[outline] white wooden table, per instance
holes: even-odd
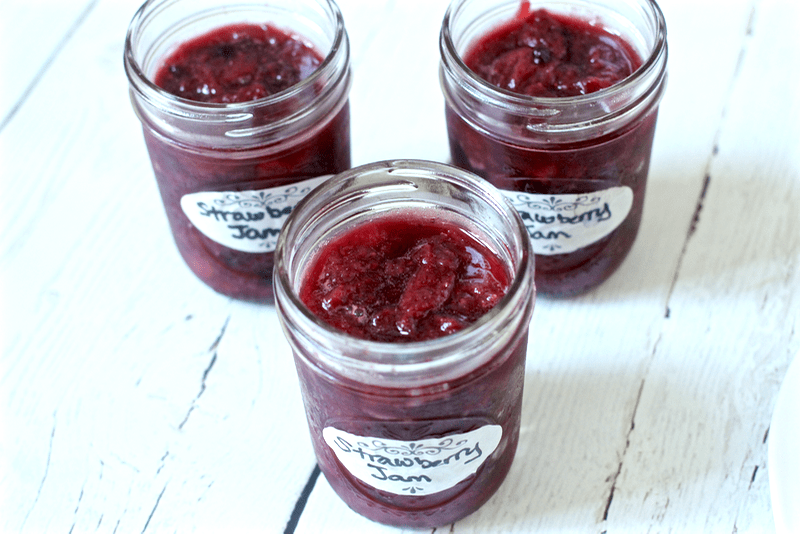
[[[272,307],[242,303],[214,294],[191,275],[173,245],[136,118],[130,107],[122,61],[124,32],[140,0],[0,0],[0,267],[2,319],[0,365],[0,533],[116,533],[204,532],[391,533],[399,530],[372,523],[350,511],[316,472],[292,360]],[[527,366],[521,442],[510,475],[498,493],[475,514],[440,532],[774,533],[767,468],[770,420],[779,386],[800,341],[800,4],[795,0],[661,0],[670,35],[669,84],[661,108],[642,228],[632,253],[611,280],[589,294],[571,300],[537,300]],[[340,0],[353,47],[352,140],[354,165],[395,157],[448,161],[442,102],[437,79],[437,35],[447,0]]]

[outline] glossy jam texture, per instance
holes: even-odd
[[[631,249],[640,225],[657,111],[655,107],[632,120],[624,127],[577,141],[563,142],[541,139],[524,145],[517,145],[478,130],[448,105],[446,115],[451,155],[454,164],[478,174],[502,190],[551,195],[588,193],[621,186],[629,187],[633,194],[633,205],[626,219],[609,235],[574,252],[563,254],[537,255],[535,276],[538,292],[554,296],[570,296],[593,288],[613,273]],[[642,60],[629,44],[599,24],[542,10],[528,11],[528,2],[523,2],[516,17],[478,39],[464,54],[465,63],[480,76],[501,88],[531,96],[559,98],[592,93],[619,82],[641,65]],[[520,124],[520,138],[533,139],[537,134],[525,131],[525,125]]]
[[[180,205],[182,196],[199,191],[246,191],[276,187],[323,175],[334,174],[350,168],[350,124],[349,107],[347,102],[327,124],[316,125],[314,133],[283,149],[272,147],[260,154],[260,148],[244,151],[218,149],[198,151],[179,145],[144,127],[144,135],[176,245],[185,261],[195,275],[216,291],[235,298],[263,302],[272,302],[273,252],[253,253],[234,250],[208,238],[189,222]],[[322,56],[298,38],[268,26],[236,25],[217,29],[186,42],[164,60],[154,78],[155,82],[177,96],[210,103],[240,102],[259,98],[291,86],[311,74]],[[204,124],[197,123],[198,132],[203,131]]]
[[[641,64],[641,60],[627,42],[598,25],[582,20],[554,14],[539,8],[492,31],[473,45],[464,58],[466,65],[483,79],[500,88],[525,95],[541,97],[566,97],[588,94],[610,86],[628,77]]]
[[[509,274],[500,258],[459,227],[433,219],[415,220],[385,217],[352,229],[325,246],[306,275],[300,294],[301,299],[314,313],[332,326],[353,336],[376,341],[395,342],[420,341],[453,333],[471,324],[496,305],[505,294],[509,285]]]
[[[213,103],[230,103],[251,101],[269,96],[289,88],[311,75],[323,60],[320,54],[311,46],[300,39],[268,25],[240,24],[219,28],[183,44],[164,62],[155,77],[154,83],[171,94],[195,101]]]

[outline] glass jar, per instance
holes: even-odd
[[[330,0],[148,0],[135,14],[128,30],[124,58],[133,107],[142,124],[144,137],[174,239],[187,265],[202,281],[225,296],[261,302],[272,302],[273,253],[279,230],[291,209],[303,195],[327,177],[350,167],[350,122],[348,96],[351,83],[349,45],[340,9]],[[165,60],[183,44],[224,27],[251,24],[277,29],[295,40],[310,44],[323,60],[311,74],[286,90],[255,100],[233,103],[206,103],[175,96],[152,82]]]
[[[640,225],[658,106],[666,81],[667,48],[665,20],[654,0],[454,0],[446,12],[440,35],[441,79],[452,162],[487,179],[506,194],[524,218],[537,257],[535,278],[538,292],[556,297],[579,294],[601,283],[614,272],[631,249]],[[486,37],[542,8],[561,17],[602,28],[620,37],[641,60],[641,65],[621,81],[600,90],[574,96],[528,96],[492,85],[467,67],[464,58]]]
[[[468,172],[439,163],[405,160],[364,165],[336,176],[303,200],[287,221],[276,249],[276,309],[294,354],[313,444],[321,470],[335,491],[352,509],[372,520],[397,526],[432,527],[448,524],[475,511],[497,490],[510,468],[518,441],[528,333],[535,297],[533,280],[534,258],[524,225],[514,209],[493,186]],[[430,340],[394,343],[363,340],[338,331],[314,315],[298,296],[310,264],[330,240],[351,228],[402,212],[413,225],[420,213],[467,230],[508,266],[510,287],[495,307],[463,330]]]

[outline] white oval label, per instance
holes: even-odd
[[[275,249],[279,232],[289,214],[297,203],[313,189],[332,175],[326,175],[278,187],[258,190],[238,191],[207,191],[188,194],[183,196],[180,202],[182,210],[194,226],[208,238],[232,249],[244,252],[258,253],[271,252]]]
[[[326,427],[323,431],[324,440],[333,451],[338,459],[351,474],[363,482],[379,490],[401,495],[428,495],[449,489],[476,472],[497,447],[502,437],[502,427],[498,425],[488,425],[463,434],[452,434],[441,438],[425,439],[410,442],[379,438],[358,436],[332,427]]]
[[[534,253],[538,255],[550,255],[570,253],[596,242],[610,234],[625,220],[631,209],[633,202],[633,193],[630,187],[622,186],[588,193],[551,195],[526,193],[515,191],[502,191],[522,216],[533,245]]]

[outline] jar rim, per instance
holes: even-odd
[[[381,376],[385,379],[396,380],[416,379],[425,382],[431,381],[442,382],[447,378],[447,371],[439,371],[493,352],[490,350],[474,351],[476,345],[490,338],[497,338],[498,343],[507,344],[509,339],[501,340],[500,326],[508,323],[517,324],[521,321],[530,321],[535,297],[533,278],[534,256],[528,235],[521,217],[501,193],[488,183],[469,172],[446,164],[422,160],[387,160],[359,166],[334,176],[309,194],[297,205],[283,226],[275,252],[275,303],[286,332],[285,315],[290,315],[292,321],[297,321],[296,335],[305,336],[312,330],[323,334],[328,341],[326,348],[341,346],[348,347],[348,354],[328,349],[322,367],[351,371],[361,375]],[[503,211],[504,218],[514,225],[513,233],[518,237],[518,257],[513,259],[513,278],[505,295],[491,310],[463,329],[451,334],[428,340],[397,343],[360,339],[335,329],[311,312],[298,296],[287,263],[288,240],[296,238],[295,233],[310,222],[295,215],[313,208],[316,203],[329,202],[331,193],[355,178],[369,173],[382,172],[390,175],[394,171],[427,173],[436,178],[453,179],[472,188],[486,193],[493,204]],[[522,306],[523,313],[510,313]],[[530,299],[527,307],[523,305],[526,298]],[[431,358],[432,354],[444,355]]]
[[[294,98],[317,83],[336,67],[337,57],[342,49],[349,56],[349,43],[342,14],[337,4],[331,0],[318,0],[328,9],[328,13],[335,23],[334,38],[330,49],[320,64],[308,77],[281,91],[255,100],[229,103],[221,103],[201,102],[181,97],[168,92],[155,84],[145,73],[134,53],[134,41],[137,31],[144,28],[149,17],[158,13],[158,5],[175,0],[147,0],[139,8],[134,15],[127,30],[124,49],[124,63],[127,76],[132,87],[136,87],[142,97],[153,102],[165,103],[177,115],[197,117],[202,116],[203,120],[208,120],[208,116],[225,115],[224,122],[244,121],[250,119],[253,108],[272,106]],[[344,76],[350,69],[345,69]]]
[[[572,96],[556,97],[533,96],[515,92],[494,85],[482,78],[468,67],[457,50],[452,35],[450,25],[458,10],[470,0],[452,0],[445,13],[440,32],[439,46],[443,70],[452,70],[449,63],[453,62],[467,79],[461,83],[484,96],[489,96],[502,99],[504,105],[513,108],[516,113],[547,117],[558,112],[551,109],[555,107],[564,107],[585,106],[623,93],[652,75],[659,68],[662,72],[651,84],[656,87],[664,80],[668,52],[666,22],[663,13],[655,0],[642,0],[648,8],[655,24],[655,37],[652,49],[649,54],[635,71],[622,80],[609,86],[590,93]]]

